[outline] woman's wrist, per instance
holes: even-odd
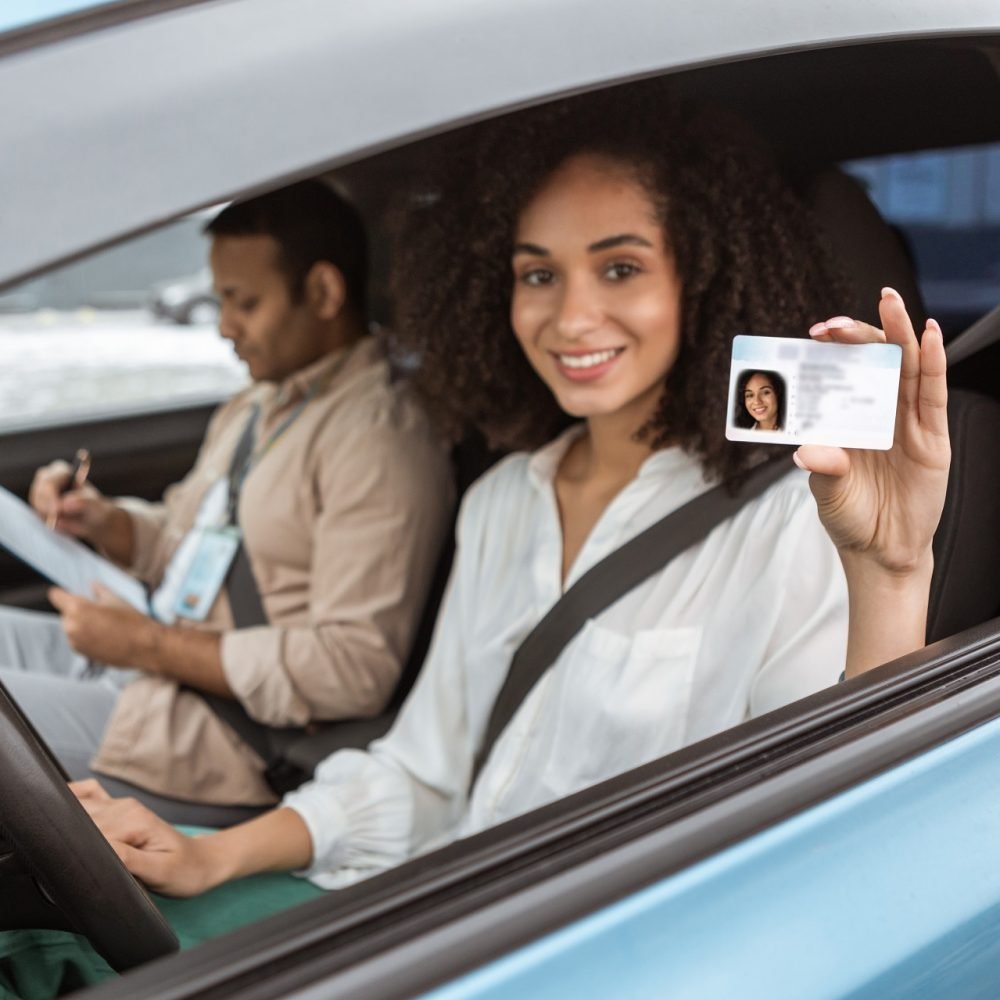
[[[284,872],[308,868],[313,856],[312,840],[304,821],[294,809],[279,807],[245,823],[220,831],[196,837],[191,840],[194,866],[198,869],[202,892],[228,881],[266,872]]]
[[[929,589],[934,564],[932,548],[928,545],[926,549],[904,562],[890,567],[866,553],[838,549],[849,587],[859,587],[889,596],[895,594],[919,593],[925,588]]]
[[[851,677],[911,652],[925,645],[930,585],[933,572],[933,555],[929,549],[904,570],[886,567],[870,559],[842,552],[841,556],[848,587],[850,616],[846,666],[846,676]]]
[[[198,893],[205,892],[240,876],[239,861],[240,857],[239,842],[232,844],[232,837],[227,837],[228,831],[220,831],[191,837],[192,868],[198,872]]]

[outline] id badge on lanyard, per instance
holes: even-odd
[[[201,529],[195,554],[180,586],[175,607],[175,614],[179,617],[194,621],[204,621],[212,607],[221,589],[241,543],[241,530],[235,526],[228,526]]]

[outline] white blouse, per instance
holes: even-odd
[[[366,751],[342,750],[322,762],[314,778],[283,801],[302,816],[311,834],[315,860],[305,874],[322,887],[340,887],[441,844],[500,822],[833,684],[845,665],[847,629],[847,586],[836,550],[820,524],[805,472],[793,471],[657,574],[585,625],[527,697],[491,752],[470,797],[468,787],[473,760],[515,649],[561,594],[561,531],[553,481],[560,459],[579,430],[575,427],[534,455],[514,454],[500,463],[469,490],[459,514],[455,563],[426,663],[391,732]],[[675,447],[651,454],[636,477],[607,507],[574,561],[566,586],[623,543],[709,487],[696,460]]]

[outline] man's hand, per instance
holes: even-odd
[[[114,799],[93,779],[69,784],[72,790],[129,871],[153,890],[166,895],[183,897],[198,895],[225,879],[216,863],[209,838],[192,838],[184,836],[132,798]]]
[[[70,646],[78,653],[98,663],[120,667],[142,666],[150,661],[150,655],[156,644],[156,630],[161,627],[147,616],[120,601],[107,588],[95,587],[96,600],[89,600],[54,586],[48,592],[49,600],[60,613],[63,628]]]
[[[94,585],[95,600],[88,600],[56,587],[49,589],[48,598],[61,615],[63,628],[70,646],[77,652],[95,662],[111,666],[133,668],[174,680],[184,685],[225,697],[234,697],[223,669],[221,658],[221,641],[219,633],[162,624],[132,608],[103,586]]]
[[[106,552],[116,561],[126,566],[131,560],[134,541],[132,521],[128,514],[89,483],[66,491],[71,484],[72,468],[66,461],[57,461],[37,470],[29,491],[29,504],[56,530],[92,543]]]

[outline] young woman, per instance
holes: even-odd
[[[785,381],[778,373],[769,371],[748,371],[742,373],[738,381],[736,406],[737,408],[738,426],[746,426],[754,430],[779,431],[784,427],[785,391]]]
[[[898,294],[886,289],[879,307],[885,332],[831,313],[837,284],[812,223],[763,155],[727,121],[654,99],[622,105],[610,94],[552,107],[488,127],[467,161],[456,162],[434,198],[422,197],[402,234],[396,291],[401,333],[422,358],[422,388],[442,426],[458,431],[473,423],[496,444],[518,449],[469,491],[460,513],[456,562],[428,660],[392,732],[368,750],[335,753],[282,807],[247,824],[198,838],[186,838],[133,803],[110,800],[91,782],[77,792],[132,872],[158,891],[185,896],[252,872],[300,869],[324,887],[340,886],[675,749],[897,656],[923,644],[933,533],[942,507],[949,460],[941,331],[930,322],[919,344]],[[904,354],[895,446],[885,454],[802,447],[795,460],[813,476],[793,472],[582,629],[522,704],[470,788],[473,761],[514,650],[565,589],[609,552],[719,479],[736,479],[774,448],[728,443],[724,436],[731,337],[747,330],[855,342],[890,339]],[[879,617],[891,602],[895,628],[879,629]]]

